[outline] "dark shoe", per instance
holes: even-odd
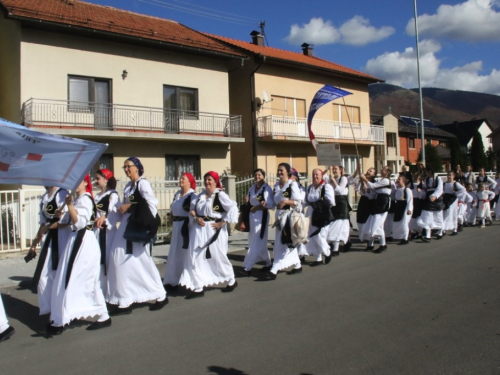
[[[377,253],[378,254],[386,250],[387,249],[387,245],[380,245],[377,249],[373,251],[373,253]]]
[[[323,262],[321,261],[315,261],[309,264],[311,267],[315,267],[321,265],[323,265]]]
[[[443,238],[443,235],[437,235],[436,239],[439,240]]]
[[[302,266],[301,268],[295,269],[295,268],[288,272],[286,273],[289,275],[297,274],[302,272]]]
[[[129,306],[130,307],[122,308],[119,307],[109,312],[110,317],[111,316],[115,316],[131,314],[132,312],[132,308]]]
[[[305,257],[300,257],[300,262],[301,264],[305,264],[306,262]]]
[[[404,245],[409,244],[409,241],[407,240],[402,240],[397,244],[400,245]]]
[[[11,326],[9,326],[5,331],[0,334],[0,342],[4,341],[10,338],[15,333],[15,329]]]
[[[270,271],[267,275],[267,277],[271,280],[276,280],[277,276],[278,275],[271,272]]]
[[[423,242],[429,243],[431,240],[432,239],[423,236],[422,238],[421,238]]]
[[[459,232],[463,231],[463,225],[461,224],[459,224],[457,228],[458,233]]]
[[[388,242],[392,242],[393,241],[393,237],[387,237],[386,240]]]
[[[231,285],[227,285],[222,291],[224,293],[228,293],[233,291],[238,285],[237,281],[235,281],[235,283]]]
[[[451,236],[454,236],[458,235],[458,232],[452,232]]]
[[[373,251],[374,250],[374,246],[367,246],[365,249],[365,251]]]
[[[329,256],[325,256],[325,265],[330,263],[332,257],[330,254]]]
[[[414,232],[410,234],[410,239],[413,240],[417,238],[418,234],[418,232]]]
[[[339,251],[333,251],[332,254],[332,256],[339,256]]]
[[[63,333],[64,329],[64,327],[62,326],[58,327],[54,326],[49,323],[46,330],[47,334],[54,336],[55,335],[60,335]]]
[[[271,270],[271,266],[266,266],[264,267],[263,267],[258,271],[263,272],[269,272]]]
[[[174,292],[172,291],[177,291],[179,287],[179,285],[177,285],[165,284],[164,287],[165,290],[167,291]]]
[[[251,270],[249,271],[245,271],[247,276],[247,277],[251,277],[252,275],[252,271]]]
[[[108,327],[112,326],[111,325],[111,318],[109,318],[106,320],[101,322],[97,321],[92,323],[91,325],[86,328],[86,330],[93,331],[91,330],[96,330]]]
[[[154,304],[150,305],[149,310],[151,311],[155,311],[160,310],[169,303],[168,297],[167,296],[164,300],[160,301],[156,301]]]
[[[204,296],[204,292],[203,290],[199,292],[197,292],[193,291],[186,296],[185,299],[191,299],[200,298]]]
[[[352,245],[352,243],[353,242],[349,241],[348,242],[344,244],[343,248],[343,252],[348,252],[350,249]]]

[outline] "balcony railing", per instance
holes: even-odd
[[[22,112],[24,126],[35,127],[122,132],[138,132],[211,136],[241,137],[242,131],[241,117],[232,115],[167,109],[126,105],[94,103],[57,100],[37,99],[31,98],[23,104]]]
[[[316,138],[321,139],[348,140],[353,140],[353,133],[356,141],[364,141],[380,143],[384,143],[385,136],[383,126],[356,123],[351,125],[348,123],[326,120],[313,120],[312,128]],[[285,117],[272,115],[258,118],[258,137],[286,138],[288,137],[309,139],[306,118]]]

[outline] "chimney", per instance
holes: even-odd
[[[264,46],[264,39],[262,35],[257,31],[253,30],[250,35],[252,36],[252,43],[255,45],[260,46]]]
[[[300,46],[302,47],[303,54],[307,56],[311,56],[312,57],[313,55],[312,48],[314,46],[306,43],[304,43]]]

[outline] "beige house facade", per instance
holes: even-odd
[[[399,130],[399,119],[390,113],[382,116],[378,115],[372,115],[372,124],[383,125],[385,133],[385,140],[384,144],[376,146],[375,151],[375,162],[374,166],[378,172],[385,166],[389,166],[392,170],[395,173],[399,172],[405,163],[404,157],[402,155],[401,157]]]
[[[319,143],[340,143],[343,164],[348,174],[356,168],[358,151],[363,161],[363,165],[373,165],[375,158],[374,146],[384,144],[384,126],[370,124],[368,84],[380,80],[360,72],[314,57],[310,46],[305,46],[302,53],[285,51],[263,46],[261,42],[261,36],[254,32],[252,42],[245,42],[219,37],[218,39],[248,55],[250,59],[241,66],[234,65],[230,71],[230,111],[242,115],[244,143],[232,151],[232,163],[233,171],[242,174],[249,174],[256,168],[261,168],[271,173],[275,173],[280,162],[287,162],[297,169],[301,174],[309,176],[314,168],[326,168],[318,165],[316,153],[310,142],[307,125],[307,116],[310,104],[316,92],[326,84],[346,90],[353,94],[323,106],[315,115],[312,128]]]
[[[233,60],[239,63],[245,59],[244,55],[175,22],[82,2],[64,2],[49,0],[36,5],[29,1],[0,0],[0,116],[37,130],[110,144],[96,167],[113,169],[118,178],[126,178],[120,168],[127,157],[136,156],[144,163],[146,177],[162,179],[177,179],[182,171],[188,171],[199,177],[209,170],[221,172],[231,169],[231,148],[243,143],[241,116],[230,114],[228,69]],[[94,23],[82,24],[81,14],[101,15],[104,11],[111,24]],[[55,11],[60,18],[54,19],[54,10],[44,9],[56,2]]]

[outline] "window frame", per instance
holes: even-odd
[[[67,79],[67,92],[68,112],[87,113],[93,113],[95,108],[95,82],[108,82],[108,91],[109,105],[113,104],[112,89],[112,79],[109,78],[99,77],[84,76],[80,75],[68,74]],[[84,102],[77,102],[83,104],[82,105],[72,106],[71,93],[71,79],[86,80],[88,83],[88,97],[87,106],[83,105]]]
[[[195,161],[194,170],[193,174],[196,180],[201,177],[201,159],[200,155],[196,155],[188,154],[190,155],[176,154],[165,154],[165,180],[168,181],[178,180],[180,177],[179,169],[179,165],[178,160],[184,158],[193,158]],[[174,172],[175,176],[173,180],[169,178],[168,173],[168,158],[173,158],[175,163]]]

